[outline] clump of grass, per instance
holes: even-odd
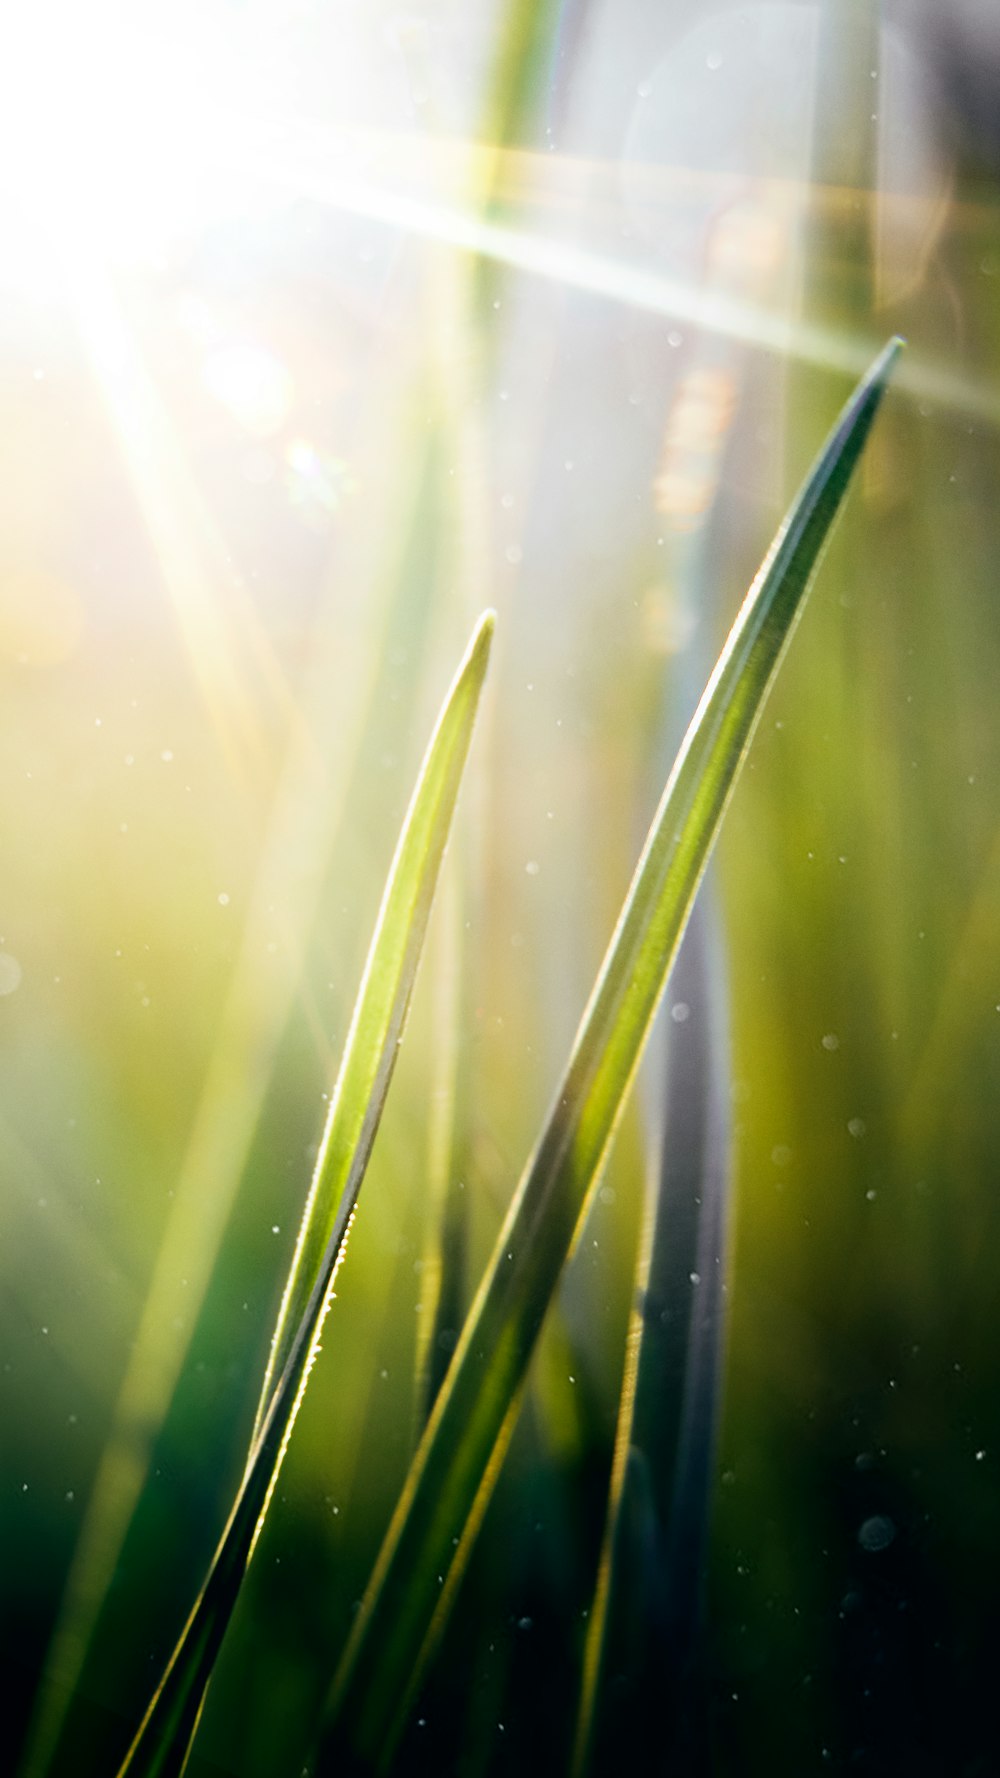
[[[670,774],[563,1074],[437,1395],[334,1679],[319,1735],[319,1771],[353,1774],[387,1773],[448,1617],[514,1428],[536,1342],[598,1182],[738,775],[888,380],[900,341],[890,341],[841,414],[746,597]],[[489,612],[476,629],[432,736],[391,866],[279,1312],[240,1487],[210,1570],[121,1768],[121,1778],[181,1778],[208,1688],[301,1405],[390,1084],[486,673],[494,621]],[[638,1323],[621,1403],[607,1528],[582,1675],[575,1761],[581,1772],[593,1756],[619,1621],[628,1617],[653,1653],[679,1657],[663,1626],[677,1621],[679,1592],[693,1584],[672,1559],[686,1512],[703,1527],[717,1370],[693,1341],[686,1356],[685,1415],[695,1443],[653,1438],[657,1364]],[[622,1532],[632,1476],[648,1531],[652,1570],[638,1576]],[[658,1224],[641,1258],[641,1289],[663,1287],[670,1227]],[[700,1172],[712,1165],[712,1107],[689,1134]],[[644,1709],[657,1709],[655,1661],[636,1671]]]
[[[386,1772],[450,1610],[507,1447],[542,1324],[601,1172],[723,816],[819,559],[864,445],[898,349],[894,340],[877,359],[834,427],[743,604],[670,775],[553,1103],[516,1192],[419,1446],[333,1684],[319,1747],[319,1770],[352,1773]],[[243,1480],[211,1570],[121,1769],[121,1778],[178,1778],[186,1763],[208,1684],[282,1461],[313,1360],[394,1065],[487,664],[493,618],[482,619],[439,720],[398,844],[348,1037],[264,1379]],[[620,1419],[607,1544],[590,1635],[578,1737],[578,1761],[585,1764],[600,1700],[612,1559],[632,1441],[643,1436],[628,1385]],[[676,1461],[652,1466],[650,1512],[659,1513],[675,1482]],[[694,1412],[713,1422],[715,1376],[707,1370]],[[662,1585],[649,1593],[662,1616]]]
[[[417,1454],[335,1681],[322,1763],[365,1771],[387,1771],[407,1714],[443,1627],[513,1429],[527,1368],[558,1280],[587,1210],[723,815],[820,555],[866,439],[899,345],[892,341],[845,407],[750,590],[706,689],[665,789],[545,1126],[520,1182]]]

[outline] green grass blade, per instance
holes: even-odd
[[[386,660],[404,625],[412,636],[413,571],[427,556],[426,398],[419,382],[400,399],[398,434],[388,465],[381,434],[378,457],[387,487],[395,488],[396,524],[375,546],[361,535],[366,521],[345,516],[344,548],[358,599],[349,616],[326,600],[318,607],[308,644],[308,667],[296,698],[302,719],[291,726],[256,864],[249,906],[177,1169],[170,1206],[80,1528],[38,1692],[18,1778],[40,1778],[62,1766],[60,1743],[73,1747],[76,1705],[87,1692],[81,1684],[109,1590],[148,1477],[153,1446],[164,1425],[209,1288],[226,1229],[257,1138],[260,1117],[297,1002],[303,1005],[302,955],[317,922],[331,861],[345,842],[344,824],[353,789],[361,780],[371,733],[383,734]],[[371,402],[376,415],[404,374],[397,355],[380,374]],[[373,420],[361,459],[372,462],[379,427]],[[347,686],[338,675],[343,658],[355,661],[356,678]]]
[[[462,968],[462,888],[452,859],[442,882],[437,930],[429,939],[429,968],[433,969],[435,1001],[433,1012],[431,1098],[427,1116],[426,1191],[429,1214],[422,1255],[415,1363],[415,1427],[421,1432],[447,1369],[450,1351],[463,1317],[460,1294],[463,1275],[466,1226],[464,1182],[457,1176],[455,1164],[459,1133],[457,1119],[461,1065],[461,1013],[465,983]]]
[[[548,1119],[522,1178],[417,1454],[333,1685],[319,1770],[350,1774],[385,1771],[479,1527],[517,1412],[527,1367],[545,1314],[614,1133],[668,972],[736,779],[828,533],[845,495],[900,346],[895,340],[880,355],[837,422],[748,594],[694,717],[664,793]]]
[[[480,622],[439,719],[397,845],[356,1004],[278,1320],[267,1376],[265,1410],[258,1420],[242,1485],[205,1583],[120,1772],[131,1778],[175,1778],[184,1768],[215,1660],[272,1493],[319,1340],[364,1174],[393,1071],[489,656],[494,619],[489,613]]]
[[[281,1373],[317,1277],[334,1225],[342,1193],[365,1165],[383,1105],[426,927],[440,863],[489,655],[494,621],[491,613],[481,621],[456,680],[430,748],[398,848],[353,1018],[276,1326],[255,1423],[254,1440],[262,1428],[275,1378]]]
[[[730,1132],[730,1084],[724,967],[715,905],[705,883],[693,908],[671,977],[671,994],[688,1006],[687,1020],[664,1031],[662,1012],[651,1043],[660,1093],[651,1122],[647,1205],[616,1432],[607,1518],[595,1594],[589,1611],[574,1764],[575,1773],[600,1772],[626,1748],[660,1747],[665,1769],[697,1769],[691,1748],[700,1717],[690,1706],[698,1636],[721,1368]],[[674,1707],[681,1696],[689,1702],[682,1712]]]

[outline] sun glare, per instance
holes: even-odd
[[[266,116],[280,86],[280,59],[250,52],[211,8],[131,6],[112,0],[81,8],[69,0],[36,0],[33,5],[8,10],[0,30],[0,284],[35,298],[58,298],[67,253],[87,250],[118,264],[157,261],[177,238],[214,216],[243,206],[236,152],[242,134],[250,144],[256,127]]]
[[[211,3],[99,0],[83,9],[72,0],[38,0],[7,12],[0,24],[0,288],[39,308],[71,304],[76,270],[82,263],[117,270],[167,265],[177,250],[217,222],[256,219],[296,200],[367,218],[400,234],[438,242],[526,273],[743,342],[858,373],[874,349],[872,339],[803,325],[783,305],[748,299],[738,278],[710,288],[693,271],[593,248],[564,230],[496,222],[478,203],[485,155],[497,176],[525,181],[529,204],[545,204],[549,180],[562,168],[578,186],[587,169],[557,155],[499,154],[487,145],[422,129],[388,131],[375,126],[366,95],[379,84],[371,59],[378,32],[364,44],[347,34],[340,63],[336,124],[306,115],[301,103],[291,7],[239,9]],[[285,412],[286,392],[270,364],[228,358],[212,367],[213,390],[223,406],[245,408],[247,378],[268,416]],[[996,396],[912,359],[900,375],[906,385],[986,418],[996,417]],[[638,169],[648,186],[652,170],[659,207],[678,205],[677,171],[653,158]],[[637,169],[608,166],[627,188]],[[789,227],[784,198],[777,226]]]

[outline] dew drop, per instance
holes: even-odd
[[[24,977],[22,967],[18,959],[8,952],[0,951],[0,996],[5,996],[15,992]]]
[[[892,1520],[884,1515],[874,1515],[863,1522],[857,1534],[857,1540],[861,1548],[870,1553],[880,1553],[889,1547],[896,1537],[896,1528]]]

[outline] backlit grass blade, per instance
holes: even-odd
[[[892,341],[878,358],[839,418],[748,594],[694,717],[665,790],[543,1132],[527,1165],[415,1458],[333,1685],[319,1769],[331,1774],[385,1771],[476,1535],[514,1423],[528,1364],[543,1320],[619,1120],[659,998],[730,795],[813,573],[878,408],[900,342]]]
[[[688,1755],[698,1712],[672,1709],[680,1694],[688,1698],[697,1645],[721,1366],[730,1129],[730,1082],[724,965],[714,903],[706,881],[691,914],[671,979],[671,999],[686,1009],[683,1023],[659,1021],[651,1046],[664,1103],[652,1122],[647,1205],[616,1432],[607,1521],[594,1599],[589,1612],[574,1769],[598,1773],[627,1748],[660,1747],[666,1768],[697,1769]]]
[[[721,1370],[730,1116],[729,1041],[721,914],[708,872],[695,902],[672,970],[669,999],[654,1021],[643,1066],[642,1094],[646,1137],[646,1200],[616,1430],[606,1526],[595,1591],[588,1615],[575,1762],[578,1772],[632,1748],[656,1745],[666,1768],[675,1758],[672,1717],[690,1721],[694,1711],[673,1712],[664,1690],[689,1683],[688,1663],[675,1659],[675,1649],[696,1647],[701,1601],[700,1579],[711,1498],[711,1463]],[[677,653],[663,720],[669,732],[688,711],[710,666],[705,641],[719,600],[708,580],[712,536],[725,533],[726,517],[720,482],[725,450],[736,415],[745,353],[728,340],[703,338],[681,387],[714,391],[716,426],[706,466],[705,427],[690,427],[683,398],[669,411],[661,460],[682,478],[711,476],[711,495],[696,522],[677,528],[670,475],[656,484],[660,503],[671,520],[666,574],[690,620],[692,637]]]
[[[494,622],[491,614],[480,622],[432,742],[400,842],[354,1015],[271,1346],[254,1425],[251,1449],[263,1425],[271,1390],[284,1365],[331,1233],[340,1197],[357,1167],[359,1153],[366,1161],[395,1059],[384,1050],[390,1034],[398,1037],[407,1002],[398,998],[405,985],[407,997],[422,946],[440,860],[489,654]]]
[[[120,1772],[131,1778],[175,1778],[184,1768],[215,1660],[272,1493],[315,1353],[393,1070],[488,661],[494,619],[489,613],[480,622],[439,719],[397,845],[356,1004],[278,1320],[268,1372],[266,1408],[258,1419],[242,1484],[205,1584]]]
[[[431,1097],[427,1115],[426,1186],[429,1226],[425,1234],[420,1283],[415,1364],[416,1396],[415,1426],[421,1432],[443,1378],[463,1315],[461,1300],[466,1230],[464,1181],[456,1174],[458,1086],[461,1063],[460,1023],[464,983],[462,979],[462,901],[453,858],[442,882],[437,929],[429,941],[429,966],[433,971],[435,1002],[433,1012]]]
[[[464,947],[464,907],[477,899],[482,849],[472,843],[452,863],[451,886],[444,884],[439,918],[433,1099],[428,1114],[428,1226],[423,1255],[415,1369],[416,1426],[421,1431],[447,1369],[466,1305],[465,1265],[469,1236],[469,1211],[464,1179],[475,1115],[460,1038],[461,1021],[476,993],[476,971]],[[479,417],[501,337],[496,324],[506,269],[488,258],[465,256],[445,262],[435,257],[431,298],[442,387],[442,428],[455,475],[459,583],[470,587],[481,581],[494,547],[486,504]],[[560,0],[505,0],[477,132],[482,151],[471,162],[464,196],[469,214],[486,220],[503,206],[504,170],[508,155],[533,135],[548,68],[556,59],[565,9]],[[473,831],[482,826],[482,805],[473,809]],[[455,338],[464,338],[464,350],[456,353]]]
[[[149,1474],[153,1446],[166,1419],[210,1285],[224,1235],[256,1142],[262,1110],[297,1004],[304,1008],[303,955],[318,920],[331,860],[351,842],[343,827],[353,788],[363,780],[370,735],[385,733],[384,698],[392,694],[394,723],[404,720],[405,701],[388,682],[388,657],[404,627],[415,654],[425,646],[412,616],[414,581],[427,559],[431,524],[425,394],[420,384],[407,390],[399,355],[391,355],[371,393],[371,416],[364,426],[359,460],[372,470],[377,455],[383,485],[393,488],[394,525],[384,538],[372,542],[358,513],[344,513],[344,578],[355,586],[349,612],[338,605],[334,589],[317,607],[298,693],[299,717],[289,729],[238,946],[172,1189],[169,1210],[84,1513],[38,1692],[18,1778],[44,1778],[50,1768],[61,1770],[60,1742],[73,1748],[77,1706],[86,1697],[85,1668],[118,1563]],[[398,414],[398,438],[387,461],[385,415],[389,402]]]

